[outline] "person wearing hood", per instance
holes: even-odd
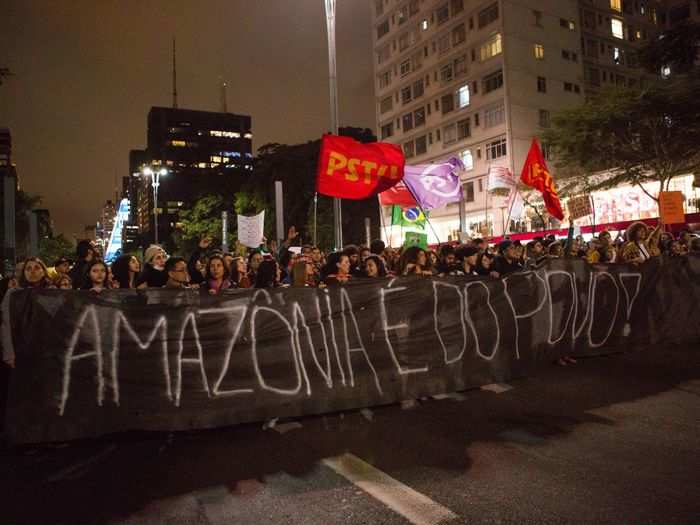
[[[143,270],[137,282],[137,288],[156,287],[164,287],[169,278],[165,268],[167,256],[163,248],[157,245],[151,245],[145,250],[144,257],[144,263]]]
[[[78,289],[86,279],[87,275],[87,270],[90,264],[95,257],[95,251],[90,241],[86,240],[78,242],[76,249],[77,260],[68,274],[72,281],[74,289]]]

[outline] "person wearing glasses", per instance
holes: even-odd
[[[190,279],[187,267],[187,263],[183,257],[170,257],[165,264],[165,272],[167,275],[167,280],[163,288],[178,289],[189,288]]]

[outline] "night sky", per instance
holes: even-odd
[[[128,150],[145,147],[147,114],[151,106],[171,106],[171,37],[177,37],[178,87],[179,108],[215,111],[220,109],[219,76],[228,80],[228,111],[253,116],[254,149],[268,142],[295,143],[315,139],[330,127],[326,36],[323,0],[174,0],[166,2],[135,0],[63,0],[59,1],[3,0],[0,9],[0,67],[8,67],[16,74],[0,87],[0,127],[10,127],[13,137],[13,154],[23,190],[42,195],[43,205],[51,210],[55,231],[81,237],[86,224],[94,223],[106,199],[115,197],[115,181],[128,174]],[[338,0],[337,32],[340,124],[374,128],[370,5],[368,0]]]

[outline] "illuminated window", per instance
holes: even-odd
[[[208,164],[203,162],[201,162],[197,164],[198,168],[207,168],[208,166]]]
[[[465,170],[473,170],[474,166],[473,156],[471,150],[466,149],[460,153],[460,158],[465,167]]]
[[[542,44],[534,44],[534,54],[536,59],[540,60],[544,59],[544,48]]]
[[[458,89],[456,93],[457,100],[457,104],[459,108],[464,108],[470,104],[470,94],[469,85],[465,84]]]
[[[180,140],[172,140],[171,143],[172,146],[177,147],[186,147],[186,141]]]
[[[611,30],[613,36],[620,39],[624,39],[624,34],[623,23],[621,20],[613,18],[611,21]]]
[[[253,137],[252,133],[248,132],[249,133],[245,133],[244,136],[245,139],[252,139]],[[240,136],[239,134],[238,136]]]
[[[497,55],[501,54],[502,50],[502,43],[501,34],[499,33],[495,35],[491,39],[481,46],[480,51],[480,59],[482,62],[487,60]]]
[[[428,25],[428,21],[427,19],[423,19],[421,23],[421,28],[424,32],[425,31],[427,30],[429,26]]]
[[[610,8],[616,11],[620,12],[622,11],[621,0],[610,0]]]
[[[213,162],[220,163],[222,160],[223,159],[219,156],[210,156],[210,160]]]

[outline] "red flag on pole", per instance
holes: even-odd
[[[541,192],[548,212],[559,220],[563,220],[564,216],[559,198],[554,185],[553,180],[549,172],[543,155],[536,138],[534,137],[521,173],[521,181],[525,184]]]
[[[402,181],[389,189],[380,193],[379,194],[379,201],[382,206],[397,205],[405,207],[413,207],[417,206],[417,202],[413,196]]]
[[[378,194],[394,186],[403,178],[405,159],[402,151],[399,146],[386,143],[375,143],[363,144],[351,138],[331,135],[323,135],[317,173],[317,192],[327,196],[359,200]]]

